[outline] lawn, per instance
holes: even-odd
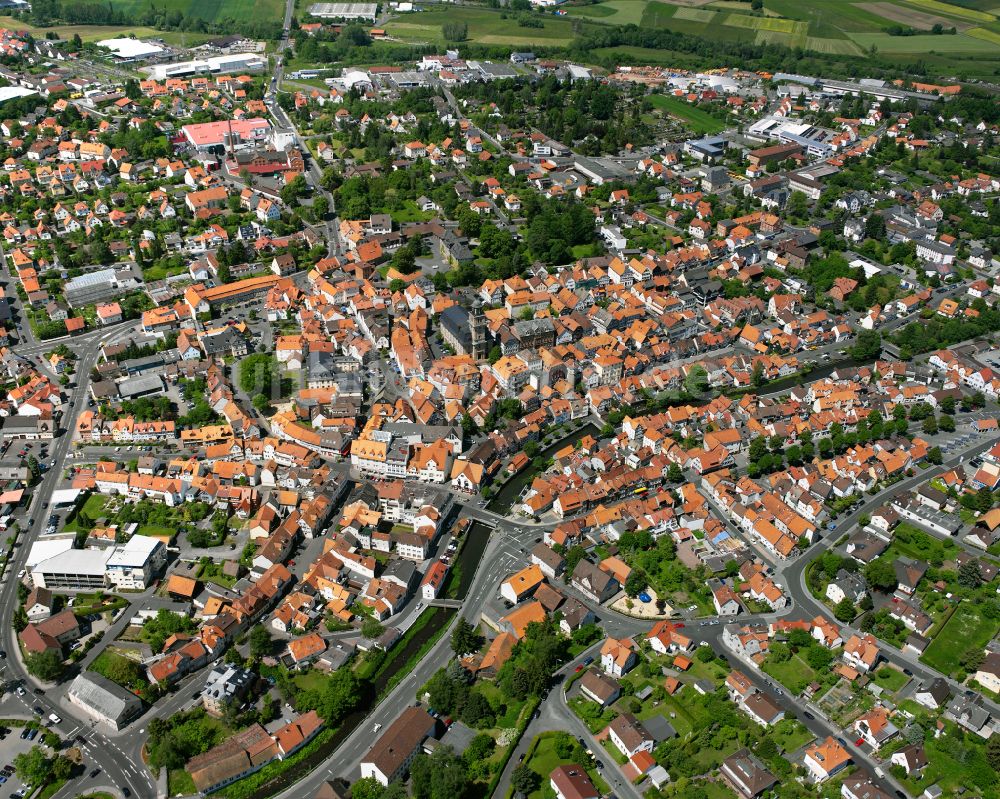
[[[781,752],[786,753],[793,752],[815,738],[803,724],[796,720],[784,719],[772,728],[771,735]]]
[[[236,578],[223,573],[223,568],[221,564],[212,562],[203,565],[199,570],[198,576],[202,581],[210,582],[227,589],[231,589],[236,582]]]
[[[556,744],[559,739],[559,733],[553,732],[547,732],[538,736],[533,743],[530,756],[526,760],[525,765],[539,775],[543,786],[548,785],[548,777],[557,766],[569,764],[574,762],[571,758],[561,757],[556,750]],[[590,768],[586,770],[594,784],[602,794],[606,794],[610,789],[595,768]],[[541,786],[540,788],[528,795],[528,799],[540,799],[548,795]]]
[[[974,788],[976,775],[983,775],[986,779],[980,784],[984,789],[981,794],[973,789],[970,795],[981,795],[985,797],[996,797],[997,793],[994,784],[983,784],[995,779],[995,773],[985,761],[983,742],[973,735],[963,735],[952,722],[945,722],[946,734],[939,738],[930,735],[924,743],[928,763],[920,779],[906,778],[901,779],[911,796],[922,796],[925,789],[932,785],[938,785],[944,792],[944,796],[957,796]],[[956,753],[967,759],[963,762],[956,758]],[[962,742],[956,751],[954,744],[957,740]]]
[[[883,665],[871,676],[873,681],[885,691],[894,694],[904,687],[910,680],[901,670]]]
[[[697,134],[711,134],[720,132],[725,128],[725,124],[706,112],[680,99],[668,95],[656,94],[649,97],[654,108],[681,120]]]
[[[772,657],[765,661],[763,668],[765,672],[779,681],[795,695],[799,695],[810,683],[816,680],[816,672],[800,657],[795,653],[785,662],[777,662]]]
[[[168,771],[168,795],[175,796],[187,796],[196,794],[197,790],[190,775],[182,768],[180,769],[172,769]]]
[[[606,727],[614,718],[615,714],[610,708],[602,710],[596,703],[581,696],[576,696],[567,703],[573,711],[587,726],[591,733],[597,733]]]
[[[84,530],[89,531],[96,522],[107,515],[105,510],[111,498],[95,493],[87,498],[79,512],[68,518],[64,529],[68,531],[77,532]],[[81,514],[88,520],[86,524],[80,524]]]
[[[890,549],[894,554],[908,557],[921,561],[925,561],[932,565],[939,565],[953,556],[957,553],[957,545],[952,541],[944,541],[933,536],[908,523],[904,522],[897,526]],[[919,38],[917,37],[902,37],[906,38]]]
[[[996,621],[986,617],[977,606],[967,603],[962,603],[934,638],[920,659],[928,665],[947,675],[951,675],[960,669],[960,659],[965,652],[972,648],[982,650],[998,631],[998,625]]]
[[[327,681],[327,676],[320,672],[315,670],[309,670],[294,676],[293,682],[300,691],[319,690],[323,688]]]

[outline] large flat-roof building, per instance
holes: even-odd
[[[218,147],[229,147],[236,148],[255,147],[269,139],[271,132],[271,125],[266,119],[256,117],[248,119],[226,120],[192,124],[183,126],[182,131],[189,144],[199,151],[206,151]]]
[[[71,685],[67,694],[69,701],[100,722],[106,723],[116,730],[120,730],[141,712],[143,702],[132,693],[99,674],[87,671],[77,676]]]
[[[238,73],[245,74],[261,73],[266,69],[267,63],[265,57],[252,53],[230,53],[230,54],[189,61],[159,64],[150,67],[146,70],[152,78],[158,80],[200,74],[221,75]]]
[[[72,307],[78,307],[114,298],[127,288],[119,279],[117,271],[110,268],[96,271],[77,276],[64,284],[63,293],[68,304]]]
[[[107,578],[111,585],[118,589],[141,590],[147,588],[154,576],[160,572],[166,563],[166,548],[162,541],[145,535],[134,535],[129,541],[113,550],[106,563],[105,569]]]
[[[342,2],[340,3],[315,3],[309,6],[308,11],[311,16],[322,18],[367,21],[374,23],[377,17],[378,3],[350,2]]]
[[[69,549],[39,562],[33,567],[31,572],[33,583],[36,587],[43,587],[51,589],[82,590],[103,589],[107,585],[106,566],[110,551],[94,549]]]
[[[163,57],[169,53],[161,46],[131,38],[114,38],[99,41],[95,44],[111,50],[117,63],[134,63]]]

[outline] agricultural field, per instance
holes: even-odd
[[[251,18],[281,20],[284,10],[284,3],[280,0],[162,0],[154,5],[161,12],[179,11],[185,16],[198,17],[209,22],[230,18],[234,19]],[[112,0],[113,6],[131,14],[139,14],[148,10],[150,5],[149,0]]]
[[[570,45],[575,37],[573,30],[574,22],[567,18],[552,16],[539,17],[543,22],[543,28],[519,27],[515,19],[502,17],[499,11],[481,8],[450,8],[446,11],[430,11],[417,14],[399,15],[384,26],[390,35],[407,42],[426,42],[438,44],[444,43],[442,26],[446,23],[464,22],[468,28],[468,40],[478,44],[491,45],[503,45],[529,48],[533,46],[562,47]],[[244,0],[231,0],[238,3]]]
[[[914,57],[935,54],[940,58],[985,55],[1000,57],[1000,2],[996,0],[868,0],[766,0],[763,10],[755,11],[739,0],[631,0],[609,0],[605,3],[570,9],[570,14],[600,24],[637,24],[645,28],[663,28],[717,40],[749,42],[800,47],[828,54],[863,56],[868,52]],[[936,24],[947,30],[954,27],[958,34],[891,36],[885,30],[895,25],[930,31]]]
[[[616,25],[639,24],[642,19],[646,4],[640,1],[632,0],[608,0],[601,4],[569,9],[570,16],[580,16],[591,17],[606,23]]]
[[[125,36],[134,36],[138,38],[152,38],[161,39],[168,44],[184,47],[198,45],[212,37],[211,35],[178,31],[159,31],[149,27],[139,26],[60,25],[39,28],[9,16],[0,16],[0,27],[27,32],[38,39],[44,39],[47,33],[54,33],[63,39],[70,39],[74,34],[78,34],[84,42],[94,41]]]

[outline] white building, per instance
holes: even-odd
[[[128,542],[115,548],[106,563],[106,574],[111,585],[118,589],[144,590],[149,585],[155,575],[160,573],[166,562],[166,548],[162,542],[152,537],[141,535],[134,535]]]
[[[81,550],[69,549],[37,563],[31,571],[34,586],[52,589],[85,590],[104,589],[107,583],[106,566],[109,555],[108,550],[89,549]]]

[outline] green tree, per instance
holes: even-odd
[[[848,596],[840,601],[835,608],[834,613],[837,619],[843,622],[847,622],[853,619],[856,614],[855,606]]]
[[[1000,772],[1000,738],[991,737],[987,742],[985,752],[987,761],[994,770]]]
[[[280,396],[279,370],[277,360],[273,355],[266,353],[255,353],[244,358],[239,364],[239,379],[241,389],[249,395],[263,394],[268,397]]]
[[[369,617],[364,620],[361,630],[363,636],[370,639],[375,639],[379,637],[385,632],[385,628],[376,618]]]
[[[13,760],[13,764],[21,781],[34,787],[40,786],[48,781],[51,776],[54,757],[50,758],[41,746],[33,746],[29,751],[15,756]]]
[[[453,799],[464,796],[469,786],[468,772],[463,761],[454,751],[452,747],[446,745],[437,748],[430,756],[418,754],[411,765],[411,786],[414,799]]]
[[[978,560],[973,558],[963,563],[960,567],[958,573],[958,581],[961,586],[974,589],[980,586],[983,581],[983,577]]]
[[[522,764],[515,768],[511,775],[511,784],[514,790],[526,796],[534,792],[540,786],[540,776],[526,765]]]
[[[680,466],[676,463],[672,462],[668,469],[668,480],[673,483],[679,483],[683,481],[683,472]]]
[[[361,685],[351,669],[339,669],[328,676],[319,687],[298,693],[295,704],[296,709],[303,712],[313,710],[330,726],[334,726],[352,711],[358,707],[364,696]]]
[[[861,330],[857,335],[854,345],[850,348],[849,353],[851,357],[857,360],[870,360],[877,357],[881,351],[881,335],[878,331],[870,330]]]
[[[61,653],[54,650],[47,650],[41,653],[26,655],[25,660],[25,665],[29,673],[41,680],[50,682],[59,680],[65,670]]]
[[[629,597],[635,597],[646,588],[648,582],[646,574],[640,569],[632,569],[625,582],[624,589],[626,593]]]
[[[373,777],[368,777],[355,781],[351,786],[351,795],[352,799],[381,799],[384,792],[383,786]]]
[[[468,28],[467,23],[460,21],[446,22],[442,27],[442,34],[445,40],[449,42],[464,42],[468,37]]]
[[[484,639],[473,625],[465,619],[460,617],[456,623],[451,636],[451,646],[452,650],[456,656],[460,656],[472,653],[478,651],[483,644]]]
[[[869,584],[884,591],[895,588],[898,583],[893,564],[888,558],[881,557],[874,560],[865,567],[864,575]]]
[[[255,625],[249,635],[249,652],[251,658],[260,659],[270,654],[273,648],[273,642],[270,634],[266,626],[262,625]]]

